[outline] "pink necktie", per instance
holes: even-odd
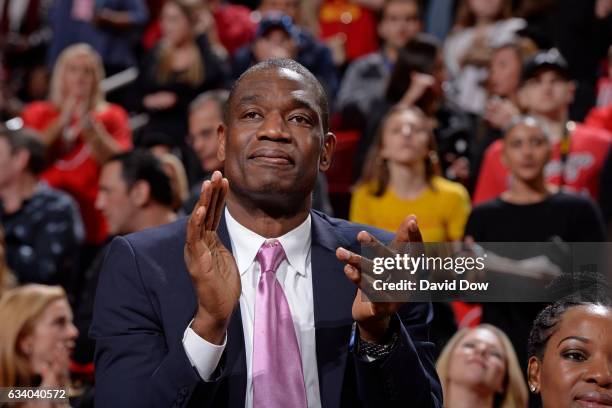
[[[263,244],[256,257],[261,267],[261,273],[256,295],[253,343],[253,408],[307,408],[305,385],[300,352],[289,306],[281,286],[276,277],[277,268],[286,257],[281,244],[277,240]]]

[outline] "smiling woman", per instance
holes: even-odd
[[[541,396],[542,408],[597,407],[612,407],[612,326],[612,304],[608,298],[596,302],[578,301],[571,298],[559,301],[543,309],[535,320],[529,342],[529,368],[528,372],[530,391]]]

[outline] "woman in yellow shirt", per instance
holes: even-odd
[[[428,118],[417,108],[405,105],[395,105],[381,121],[377,138],[370,149],[361,180],[354,191],[351,202],[350,217],[351,221],[371,225],[394,232],[405,217],[413,213],[417,216],[420,229],[425,242],[438,242],[460,240],[470,211],[469,195],[461,184],[447,180],[437,175],[438,170],[435,140]]]

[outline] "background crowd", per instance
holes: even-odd
[[[480,242],[602,242],[612,240],[612,0],[259,0],[0,0],[0,326],[0,386],[73,384],[76,404],[91,405],[94,343],[87,337],[99,271],[110,238],[171,222],[193,210],[203,181],[224,164],[217,159],[217,131],[231,84],[251,65],[270,58],[293,58],[307,68],[320,80],[329,98],[331,129],[339,138],[331,170],[319,176],[312,206],[330,215],[394,231],[406,216],[415,213],[425,242],[475,241]],[[549,378],[551,372],[578,359],[588,372],[587,382],[604,390],[602,401],[612,404],[612,352],[610,342],[596,340],[571,348],[585,351],[558,351],[567,336],[595,338],[602,332],[612,332],[612,310],[608,299],[566,300],[554,304],[490,304],[436,303],[431,335],[439,354],[438,369],[448,407],[524,407],[541,399],[546,407],[560,406],[574,377]],[[482,370],[464,370],[475,361]]]

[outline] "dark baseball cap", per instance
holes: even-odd
[[[263,16],[260,22],[256,33],[256,37],[260,37],[266,35],[270,30],[277,29],[281,29],[287,33],[291,37],[295,40],[299,39],[298,38],[298,29],[295,25],[291,17],[287,15],[280,13],[268,13],[264,16]]]
[[[567,79],[571,79],[568,63],[556,48],[551,48],[553,49],[538,52],[524,63],[521,76],[521,82],[524,82],[532,78],[543,69],[553,69]]]

